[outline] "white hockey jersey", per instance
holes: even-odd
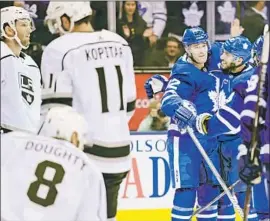
[[[102,175],[96,166],[92,164],[86,155],[69,142],[22,132],[11,132],[6,134],[1,134],[1,219],[8,221],[84,221],[104,221],[107,219],[106,198],[106,191]]]
[[[1,127],[10,130],[14,130],[27,131],[36,133],[38,129],[40,121],[41,93],[41,78],[40,71],[37,65],[30,56],[23,53],[21,53],[23,57],[16,57],[9,47],[5,43],[1,41]]]
[[[72,97],[72,107],[84,116],[88,123],[88,142],[84,151],[95,161],[103,173],[121,173],[129,170],[130,166],[130,137],[128,124],[129,118],[132,114],[135,107],[136,91],[132,52],[126,41],[118,35],[112,32],[105,30],[92,33],[72,33],[64,35],[56,39],[46,47],[42,57],[41,71],[44,83],[43,102],[45,109],[55,105],[60,105],[70,103]]]

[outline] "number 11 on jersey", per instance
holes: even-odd
[[[106,113],[110,111],[108,110],[107,91],[107,87],[106,83],[104,67],[96,68],[96,70],[98,75],[100,91],[101,96],[102,108],[102,113]],[[119,85],[120,99],[120,107],[119,111],[124,110],[123,97],[123,78],[120,66],[115,66],[117,73],[118,81]]]

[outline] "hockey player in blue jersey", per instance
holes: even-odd
[[[167,116],[171,117],[171,121],[168,132],[167,146],[173,187],[176,189],[171,214],[173,221],[180,221],[188,220],[192,215],[197,193],[198,195],[198,202],[200,206],[204,206],[219,194],[218,184],[214,176],[202,158],[200,153],[190,137],[184,130],[180,131],[182,118],[188,121],[193,115],[189,111],[197,112],[198,114],[207,112],[213,115],[216,110],[213,100],[208,95],[209,90],[216,94],[218,78],[204,71],[209,49],[208,36],[201,28],[193,28],[185,30],[183,37],[183,43],[185,47],[186,54],[178,60],[172,69],[170,77],[162,99],[162,104],[161,109]],[[217,142],[216,138],[210,138],[207,136],[202,136],[197,132],[197,136],[204,147],[208,155],[217,168],[219,166],[217,152]],[[198,220],[204,220],[213,221],[217,219],[217,202],[211,208],[201,214],[196,215]],[[200,184],[204,182],[204,191],[200,191]]]
[[[219,93],[211,93],[211,97],[217,100],[216,105],[218,110],[222,106],[225,110],[219,111],[217,115],[211,119],[212,123],[208,130],[214,129],[208,133],[218,135],[219,148],[220,156],[222,160],[221,162],[223,167],[222,175],[229,185],[235,182],[238,178],[237,161],[236,157],[238,152],[238,145],[241,144],[240,129],[240,114],[225,105],[228,102],[233,98],[232,87],[236,87],[238,83],[245,82],[253,72],[252,66],[247,65],[250,58],[251,43],[246,38],[240,37],[236,37],[226,41],[222,48],[225,50],[221,57],[221,68],[225,71],[229,73],[231,80],[226,77],[222,79],[223,75],[218,76],[222,89]],[[225,196],[219,203],[219,220],[225,220],[229,221],[235,219],[234,209],[227,196]],[[245,186],[241,185],[235,188],[236,189],[240,205],[243,209],[244,203],[244,196]],[[250,210],[249,220],[257,220],[257,216],[254,209]],[[228,115],[232,115],[236,120],[232,123],[226,120],[227,116],[223,116],[224,112]],[[204,113],[198,117],[202,121],[207,119],[210,115],[209,113]],[[205,134],[203,127],[199,127],[199,131]],[[215,71],[215,76],[219,73]],[[226,132],[226,134],[222,134]]]
[[[246,85],[247,90],[247,94],[245,98],[245,102],[241,116],[241,125],[243,140],[241,147],[239,156],[240,158],[240,175],[243,180],[248,184],[252,184],[261,173],[263,171],[260,183],[253,186],[254,205],[257,211],[260,220],[265,220],[270,219],[269,210],[269,190],[270,186],[269,167],[270,162],[269,149],[269,141],[270,127],[269,116],[270,114],[269,109],[270,105],[269,86],[270,82],[269,81],[270,65],[268,60],[268,66],[266,78],[266,81],[264,85],[263,96],[260,101],[259,105],[260,105],[262,115],[260,117],[262,118],[260,128],[258,139],[260,150],[260,157],[262,168],[249,163],[248,159],[247,150],[251,142],[253,123],[253,119],[255,115],[257,101],[258,99],[257,92],[259,75],[261,70],[260,66],[257,68],[254,76],[249,80],[249,84]],[[261,59],[264,38],[265,37],[261,36],[254,42],[252,51],[254,63],[257,66],[259,66]],[[259,156],[259,151],[257,153]]]
[[[247,38],[240,36],[227,40],[223,45],[223,52],[221,56],[221,69],[231,77],[230,81],[226,80],[222,81],[220,90],[216,98],[218,101],[218,110],[216,114],[204,113],[198,116],[196,120],[192,117],[193,123],[189,120],[185,125],[196,125],[196,129],[202,134],[210,136],[217,136],[219,144],[218,150],[220,155],[221,163],[222,177],[227,183],[227,185],[231,185],[238,180],[238,165],[237,161],[238,147],[242,142],[242,139],[240,135],[240,114],[243,109],[244,102],[243,98],[247,95],[243,89],[243,87],[254,73],[254,68],[248,64],[251,57],[251,43]],[[219,203],[219,220],[224,220],[231,221],[235,220],[234,210],[227,196],[224,196]],[[246,185],[242,184],[237,185],[234,190],[236,193],[239,204],[243,209],[244,205]],[[247,220],[252,221],[258,220],[255,209],[252,206]],[[184,121],[180,123],[184,126]]]
[[[246,146],[250,145],[252,129],[253,118],[255,114],[254,111],[257,101],[256,94],[257,92],[256,87],[258,80],[258,73],[254,72],[254,69],[245,68],[240,75],[234,78],[232,82],[232,88],[235,94],[229,102],[228,100],[228,105],[222,106],[214,117],[201,119],[199,115],[197,119],[197,129],[204,125],[204,131],[201,130],[201,133],[216,134],[227,129],[231,132],[233,128],[239,128],[239,117],[237,117],[237,113],[241,113],[241,126],[242,130],[240,134],[242,138],[236,140],[236,144],[233,140],[228,142],[230,146],[229,150],[234,150],[237,145],[237,140],[240,142],[240,151],[238,158],[240,157],[242,162],[240,176],[247,184],[251,184],[260,173],[260,167],[255,167],[254,165],[250,165],[247,159],[247,155]],[[255,213],[251,214],[253,205],[259,211],[260,219],[264,216],[269,216],[269,205],[268,207],[265,191],[261,186],[265,186],[265,182],[255,186],[253,197],[255,197],[254,204],[251,204],[251,212],[249,216],[249,220],[258,220]],[[260,134],[262,138],[261,158],[269,167],[269,119],[266,119],[266,124],[261,125],[261,132]],[[239,204],[243,207],[245,193],[243,192],[238,196]],[[233,53],[225,42],[224,49],[235,55],[241,51],[240,48]],[[266,107],[266,101],[260,100],[259,104],[265,109]],[[232,156],[234,160],[231,164],[237,165],[235,152]],[[255,45],[256,46],[260,45],[260,38]],[[223,69],[226,66],[223,57]],[[221,150],[221,157],[224,153],[224,150]],[[257,56],[261,55],[257,50]],[[264,95],[268,91],[267,86]],[[269,118],[269,113],[265,115]],[[219,127],[219,131],[215,129]],[[257,60],[255,56],[255,63]],[[203,125],[200,123],[204,121]],[[223,123],[224,127],[221,127]],[[221,124],[218,123],[220,120]],[[266,126],[265,130],[263,127]],[[266,157],[267,153],[268,157]],[[234,111],[227,111],[232,110]]]
[[[240,130],[240,114],[243,109],[244,99],[246,93],[243,89],[243,87],[253,74],[255,69],[248,63],[251,57],[251,43],[247,38],[240,36],[227,40],[223,45],[223,52],[221,56],[221,62],[220,66],[222,70],[230,76],[231,80],[226,84],[223,80],[218,99],[219,107],[217,113],[213,116],[206,114],[199,115],[197,118],[196,129],[203,134],[207,134],[210,136],[218,136],[219,146],[219,152],[221,160],[222,176],[227,183],[227,185],[231,185],[239,179],[238,172],[238,163],[237,161],[238,147],[242,142]],[[228,197],[224,196],[220,201],[219,220],[234,221],[234,211],[232,206],[229,201]],[[234,188],[240,206],[243,208],[244,204],[246,187],[242,182]],[[251,205],[250,213],[247,220],[258,220],[256,210]]]

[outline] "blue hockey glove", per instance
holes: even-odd
[[[184,129],[189,126],[192,127],[194,127],[196,123],[196,119],[197,113],[195,105],[191,102],[186,100],[183,100],[181,104],[177,110],[176,111],[174,116],[174,120],[175,120],[177,124],[180,129]]]
[[[161,75],[154,75],[146,81],[144,87],[146,92],[149,99],[153,98],[153,95],[160,92],[164,92],[166,88],[168,83],[168,79],[165,77]]]
[[[237,156],[238,162],[239,172],[239,176],[243,182],[247,184],[248,185],[252,185],[257,184],[261,182],[261,178],[262,170],[261,163],[259,157],[260,152],[259,148],[256,148],[255,153],[254,161],[252,163],[250,160],[250,154],[249,154],[246,146],[250,144],[240,144],[238,148],[239,152]]]

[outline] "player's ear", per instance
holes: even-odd
[[[75,130],[72,134],[70,140],[71,138],[70,142],[77,147],[79,147],[80,142],[78,138],[78,134]]]
[[[243,60],[242,58],[238,57],[236,61],[236,65],[238,65],[242,64]]]
[[[70,20],[68,16],[64,15],[61,17],[61,20],[62,26],[65,31],[69,31],[70,27]]]
[[[8,25],[5,25],[4,30],[7,36],[9,37],[13,37],[15,35],[15,31]]]

